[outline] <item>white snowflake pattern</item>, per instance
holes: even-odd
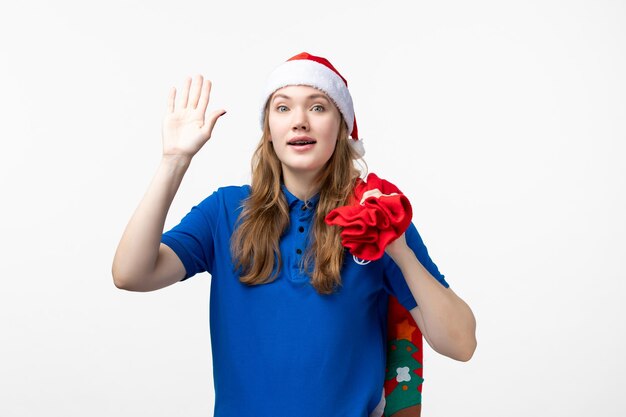
[[[396,369],[397,375],[396,380],[399,382],[407,381],[407,382],[411,380],[411,377],[409,373],[410,369],[409,367],[400,367]]]

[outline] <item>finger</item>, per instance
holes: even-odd
[[[208,106],[209,100],[212,84],[210,80],[205,80],[203,85],[202,88],[202,92],[199,101],[198,106],[198,110],[201,110],[200,111],[203,116],[206,112]]]
[[[198,100],[200,96],[203,83],[203,79],[202,75],[197,75],[193,80],[192,86],[190,94],[190,99],[188,105],[191,108],[196,108],[198,104]]]
[[[186,108],[188,103],[189,91],[191,83],[191,77],[187,77],[185,82],[185,86],[182,91],[181,97],[179,103],[179,107],[182,108]]]
[[[210,138],[211,136],[212,131],[218,118],[226,114],[226,110],[222,109],[220,109],[212,112],[209,117],[206,121],[202,129],[203,133],[208,137]]]
[[[370,197],[372,196],[379,197],[383,194],[382,193],[379,189],[371,189],[373,190],[369,190],[364,193],[360,202],[360,205],[363,205],[365,200]]]
[[[171,87],[168,97],[167,102],[167,111],[171,114],[174,110],[176,93],[176,89],[175,87]]]

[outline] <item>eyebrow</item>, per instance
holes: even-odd
[[[328,98],[323,94],[312,94],[307,97],[305,97],[309,100],[314,99],[318,99],[320,98],[325,100],[329,102]],[[289,100],[292,98],[284,94],[277,94],[273,97],[272,102],[276,100],[278,98],[283,98]]]

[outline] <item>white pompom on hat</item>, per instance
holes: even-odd
[[[321,90],[333,100],[345,120],[351,138],[350,143],[360,158],[365,152],[363,145],[363,140],[359,138],[353,103],[345,78],[341,75],[327,59],[303,52],[294,56],[279,66],[270,74],[263,90],[261,104],[260,120],[262,129],[264,121],[264,112],[267,101],[275,91],[283,87],[291,85],[307,85]]]

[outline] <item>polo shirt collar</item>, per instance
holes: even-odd
[[[299,203],[302,203],[302,201],[292,194],[283,183],[281,186],[282,191],[286,198],[289,208],[292,209]],[[319,192],[316,195],[309,199],[307,203],[307,207],[314,208],[317,203],[319,199]]]

